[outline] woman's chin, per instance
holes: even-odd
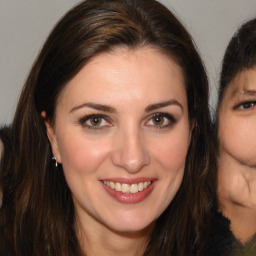
[[[114,223],[110,223],[107,227],[111,230],[116,233],[128,235],[132,236],[141,235],[150,234],[153,229],[155,222],[156,221],[147,222],[144,220],[138,220],[130,219],[132,220],[121,221],[117,221]]]

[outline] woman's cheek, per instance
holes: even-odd
[[[164,169],[169,169],[169,168],[173,169],[178,168],[176,169],[183,168],[186,157],[188,149],[189,143],[189,134],[186,135],[188,136],[184,136],[184,132],[182,137],[178,133],[176,136],[172,136],[159,143],[154,147],[153,154],[154,158],[159,162],[166,168]]]
[[[72,136],[72,138],[68,138],[62,141],[60,148],[60,151],[62,159],[63,168],[69,169],[73,169],[74,171],[83,172],[93,172],[101,163],[105,159],[108,154],[110,146],[109,142],[105,140],[99,141],[92,140],[85,138],[82,136]]]

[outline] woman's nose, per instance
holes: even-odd
[[[148,165],[150,162],[150,156],[146,146],[141,135],[139,131],[134,131],[130,132],[126,132],[119,135],[115,143],[117,143],[116,144],[113,149],[112,156],[112,161],[114,165],[118,166],[123,168],[130,173],[136,173],[140,171],[143,167]]]

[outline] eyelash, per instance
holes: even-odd
[[[111,124],[111,120],[108,116],[100,114],[93,114],[81,118],[80,120],[79,118],[79,123],[84,127],[90,129],[98,130],[101,129],[105,129],[103,128],[114,126]],[[146,123],[147,126],[153,126],[149,128],[152,128],[162,129],[167,128],[173,126],[177,121],[174,117],[174,116],[167,113],[153,113],[155,114],[151,115],[149,119]],[[153,119],[156,118],[163,118],[162,123],[158,124],[154,123]],[[97,119],[99,120],[99,124],[97,125],[93,125],[92,123],[93,119]],[[102,122],[106,122],[106,124],[102,126]],[[154,124],[149,124],[151,122]],[[86,122],[90,122],[90,124],[88,123]],[[164,123],[168,122],[167,123],[167,124]]]
[[[105,115],[99,114],[94,114],[83,117],[79,121],[79,123],[84,127],[90,129],[101,129],[106,127],[110,127],[112,126],[110,118]],[[92,122],[93,119],[97,119],[101,121],[100,122],[99,125],[93,125]],[[102,121],[107,122],[107,125],[101,126]],[[88,120],[91,124],[87,124]]]
[[[167,121],[168,123],[163,125],[161,124],[159,125],[155,124],[149,125],[152,126],[155,128],[162,129],[170,127],[174,125],[177,121],[174,117],[174,116],[167,113],[156,113],[152,115],[150,119],[145,123],[149,123],[150,121],[154,122],[153,119],[156,118],[162,118],[167,119]],[[162,121],[165,122],[166,122],[166,120]]]
[[[236,105],[235,105],[233,109],[244,110],[250,109],[256,106],[256,101],[245,101],[247,102],[242,102]],[[244,106],[247,105],[247,107]]]

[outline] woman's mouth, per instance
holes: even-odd
[[[147,187],[151,185],[152,181],[147,181],[131,184],[122,183],[110,181],[104,181],[103,179],[103,182],[106,186],[110,187],[110,188],[120,192],[128,194],[129,193],[133,194],[136,193],[140,192],[147,188]]]
[[[101,180],[101,182],[106,192],[113,198],[122,203],[130,204],[134,203],[138,203],[142,201],[148,197],[154,188],[156,183],[156,179],[148,180],[144,179],[146,180],[129,181],[123,180]]]

